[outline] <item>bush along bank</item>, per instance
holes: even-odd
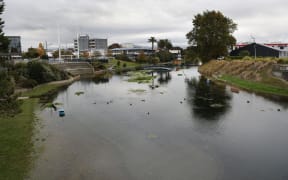
[[[199,72],[203,75],[226,83],[231,84],[240,88],[259,93],[271,94],[276,95],[288,97],[288,83],[284,80],[273,76],[272,73],[273,66],[278,62],[274,60],[262,60],[243,60],[223,61],[213,60],[199,67]]]

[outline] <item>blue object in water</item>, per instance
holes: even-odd
[[[65,116],[65,112],[64,109],[59,109],[58,111],[59,113],[60,118],[61,117]]]

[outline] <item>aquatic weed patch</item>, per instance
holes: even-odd
[[[129,72],[128,75],[129,77],[128,82],[146,83],[150,83],[152,79],[153,80],[154,78],[155,77],[147,73],[147,71],[137,71],[135,72]]]

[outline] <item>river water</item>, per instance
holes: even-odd
[[[40,141],[41,151],[31,172],[31,179],[52,180],[64,179],[71,180],[81,179],[112,180],[208,180],[216,179],[222,180],[283,180],[288,179],[288,103],[269,99],[247,92],[231,93],[230,87],[216,84],[201,77],[195,67],[160,75],[153,81],[159,88],[151,89],[149,84],[142,84],[127,82],[127,76],[114,76],[110,78],[77,81],[64,90],[60,91],[53,102],[60,102],[65,110],[66,117],[59,117],[57,111],[47,108],[40,111],[39,115],[42,125],[36,138]],[[85,94],[75,95],[76,91],[83,91]]]

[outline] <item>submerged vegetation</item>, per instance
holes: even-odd
[[[138,72],[132,71],[134,72],[129,72],[128,75],[129,77],[128,82],[132,82],[145,83],[149,83],[155,78],[151,75],[147,73],[149,72],[145,71],[136,71]]]
[[[78,91],[74,93],[76,94],[75,95],[79,96],[85,93],[82,91]]]

